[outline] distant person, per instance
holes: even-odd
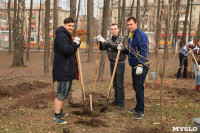
[[[188,44],[183,46],[180,51],[179,55],[179,59],[180,63],[179,68],[177,74],[177,79],[181,78],[181,71],[184,64],[184,68],[183,77],[186,78],[187,78],[187,74],[188,60],[187,56],[189,52],[189,45],[193,45],[193,41],[190,41]]]
[[[193,50],[194,55],[195,59],[193,57],[193,60],[195,74],[195,80],[196,84],[194,89],[200,91],[200,70],[199,72],[200,66],[200,39],[198,38],[199,39],[195,39],[193,40],[195,45],[196,45],[194,49]],[[197,63],[196,65],[195,58],[197,62]]]
[[[119,35],[119,29],[117,24],[113,23],[110,28],[111,34],[113,36],[106,41],[101,35],[97,36],[97,39],[100,43],[100,50],[106,50],[107,52],[110,63],[110,72],[112,76],[113,72],[115,64],[118,51],[119,48],[121,50],[122,48],[120,44],[123,40],[123,37]],[[108,104],[114,106],[118,106],[119,111],[124,109],[124,80],[125,62],[126,56],[121,51],[119,58],[116,70],[115,75],[113,82],[113,85],[115,93],[115,100]]]
[[[68,115],[65,113],[63,113],[63,106],[66,99],[68,95],[72,88],[72,80],[76,79],[76,75],[78,72],[76,56],[76,52],[77,50],[80,46],[80,38],[76,37],[73,40],[72,33],[74,29],[74,23],[75,23],[73,19],[69,17],[69,18],[64,19],[64,25],[59,27],[56,31],[56,35],[54,43],[54,53],[53,72],[53,82],[57,81],[57,91],[55,101],[55,112],[53,122],[60,124],[65,124],[68,122],[60,118]]]
[[[132,75],[133,87],[135,91],[136,95],[136,100],[137,102],[135,108],[127,111],[130,113],[135,113],[135,119],[142,119],[144,116],[144,82],[149,69],[149,62],[147,58],[148,56],[148,46],[147,48],[148,42],[148,38],[146,34],[137,27],[137,22],[135,17],[129,17],[126,22],[127,26],[127,30],[130,32],[128,40],[128,47],[124,49],[124,53],[128,55],[128,58],[129,64],[132,68]]]

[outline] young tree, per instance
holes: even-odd
[[[125,29],[125,21],[126,11],[125,13],[126,7],[126,0],[123,0],[122,11],[122,16],[121,14],[122,20],[121,18],[122,30],[122,35],[124,35]]]
[[[135,0],[132,0],[131,10],[130,13],[130,17],[131,17],[133,13],[134,1]]]
[[[189,32],[188,36],[190,37],[188,39],[190,42],[191,38],[190,33],[191,33],[191,29],[192,17],[192,10],[193,4],[193,0],[191,0],[190,9],[190,19],[189,28]]]
[[[144,4],[143,17],[142,27],[142,31],[144,31],[144,22],[146,22],[146,18],[145,15],[148,9],[147,10],[148,6],[148,1],[146,0],[144,0]]]
[[[11,0],[9,0],[8,3],[8,16],[9,30],[9,47],[8,52],[10,56],[11,54],[11,24],[10,11],[10,6]]]
[[[37,51],[41,50],[40,49],[40,24],[41,20],[40,22],[41,18],[41,10],[42,0],[40,0],[40,6],[39,10],[38,23],[38,32],[37,45]]]
[[[184,28],[183,33],[180,44],[180,47],[183,47],[186,43],[186,38],[187,26],[188,22],[187,24],[188,16],[189,12],[190,0],[187,0],[186,12],[184,24]]]
[[[75,21],[76,13],[76,0],[70,0],[70,17],[74,19]]]
[[[12,66],[22,66],[24,65],[24,61],[23,57],[24,53],[24,34],[23,30],[24,20],[24,9],[25,7],[24,0],[18,0],[18,4],[17,17],[15,25],[16,23],[16,36],[14,37],[16,37],[15,41],[16,39],[14,46],[14,53]]]
[[[118,25],[120,30],[119,33],[120,35],[121,29],[121,0],[118,0]]]
[[[92,60],[93,56],[93,0],[88,0],[87,3],[87,42],[89,47],[88,52],[88,57],[87,61],[90,62]]]
[[[75,22],[75,27],[73,33],[74,37],[76,35],[76,31],[78,23],[79,16],[80,8],[81,0],[79,0],[78,6],[78,10]]]
[[[140,0],[137,0],[137,6],[136,15],[137,23],[137,27],[140,28]]]
[[[44,57],[44,73],[49,73],[49,57],[50,51],[49,53],[50,49],[50,45],[49,32],[49,25],[50,11],[50,0],[46,0],[46,3],[45,8],[46,6],[45,15],[45,42]]]
[[[28,40],[27,44],[28,42],[27,49],[26,60],[29,61],[30,59],[30,50],[31,36],[31,26],[32,14],[33,0],[31,0],[30,7],[29,19],[29,23],[28,34]]]
[[[104,0],[103,15],[102,26],[102,30],[101,34],[106,40],[107,36],[107,32],[108,18],[108,14],[109,10],[110,0]],[[105,59],[106,53],[107,52],[103,51],[101,53],[100,65],[99,69],[98,80],[101,81],[103,80],[104,73],[105,63]]]
[[[13,45],[15,42],[15,37],[16,33],[15,35],[16,29],[16,21],[17,15],[16,17],[17,7],[17,0],[14,0],[14,14],[13,25],[12,23],[13,27]]]

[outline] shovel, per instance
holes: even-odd
[[[110,95],[111,89],[113,82],[116,70],[117,66],[120,53],[121,50],[119,48],[117,55],[114,68],[111,79],[109,87],[108,92],[106,99],[106,100],[103,107],[102,108],[101,110],[100,108],[100,112],[104,112],[107,108],[108,103]],[[120,45],[122,45],[121,43]]]
[[[193,53],[194,52],[191,53],[194,60],[196,64],[199,71],[200,71],[200,68],[198,67],[198,63]]]
[[[86,101],[85,90],[83,80],[82,72],[82,68],[80,58],[79,47],[77,50],[78,64],[80,72],[80,76],[81,84],[83,94],[83,98],[85,109],[86,107]]]

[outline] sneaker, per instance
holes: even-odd
[[[112,101],[114,102],[109,103],[109,105],[114,106],[118,106],[117,102],[116,101]]]
[[[64,120],[59,117],[54,117],[53,122],[59,124],[67,124],[67,121]]]
[[[136,113],[135,118],[136,119],[140,120],[141,119],[144,117],[144,113]]]
[[[118,106],[117,109],[120,110],[124,110],[124,106]]]
[[[134,109],[128,110],[128,113],[138,113],[134,110],[136,109]]]
[[[64,117],[69,115],[67,113],[63,113],[63,111],[60,115],[60,117]]]

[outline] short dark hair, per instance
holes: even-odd
[[[76,22],[72,19],[74,18],[69,17],[64,19],[64,24],[70,23],[74,23]]]
[[[118,24],[116,23],[112,23],[111,26],[115,26],[115,24],[118,28]]]
[[[133,20],[136,24],[137,22],[137,21],[135,17],[129,17],[127,20],[127,22]]]

